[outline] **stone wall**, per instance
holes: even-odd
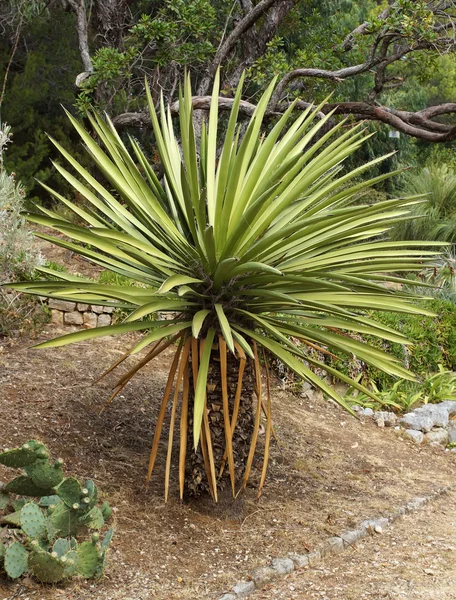
[[[51,324],[62,328],[66,326],[78,326],[84,328],[92,328],[96,327],[107,326],[112,324],[114,308],[112,307],[98,306],[53,299],[42,298],[46,302],[51,311]]]

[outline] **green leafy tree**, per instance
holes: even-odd
[[[420,270],[433,254],[399,242],[385,241],[381,235],[408,215],[410,201],[398,198],[369,205],[359,204],[359,192],[389,175],[359,183],[362,174],[383,159],[378,158],[342,176],[342,162],[362,144],[366,136],[361,128],[343,129],[341,125],[318,137],[328,117],[315,121],[321,108],[309,108],[295,120],[291,120],[292,105],[265,137],[259,133],[274,86],[270,85],[260,100],[241,140],[237,123],[243,85],[238,88],[218,159],[218,77],[213,92],[208,125],[202,127],[199,158],[197,153],[189,77],[179,109],[181,148],[175,133],[171,115],[163,105],[158,116],[148,91],[150,116],[165,175],[160,183],[138,143],[132,138],[130,154],[111,122],[90,115],[99,146],[79,122],[70,117],[93,161],[110,184],[104,187],[56,142],[77,178],[61,165],[57,168],[93,208],[88,211],[51,191],[87,225],[77,226],[50,211],[27,215],[31,221],[51,227],[68,238],[40,236],[84,256],[100,266],[141,283],[142,287],[106,285],[42,268],[54,279],[17,284],[15,289],[56,298],[118,307],[131,311],[124,323],[75,333],[43,343],[38,347],[55,347],[74,342],[129,332],[143,332],[142,338],[125,356],[147,349],[145,356],[120,380],[112,398],[118,394],[139,369],[174,343],[178,343],[156,426],[148,475],[152,473],[168,404],[172,406],[164,489],[168,492],[175,422],[180,429],[179,478],[181,498],[186,484],[197,494],[204,482],[216,500],[219,475],[226,465],[232,490],[247,485],[258,440],[261,412],[267,414],[266,441],[260,491],[266,475],[272,426],[269,378],[264,391],[260,373],[260,355],[272,353],[302,378],[321,388],[327,395],[349,410],[342,397],[310,368],[320,367],[369,395],[376,396],[340,372],[317,361],[293,342],[299,339],[304,346],[322,348],[344,355],[357,355],[361,360],[393,375],[414,378],[396,359],[373,347],[357,341],[345,333],[363,333],[405,344],[404,336],[366,317],[365,310],[378,309],[409,313],[426,312],[409,301],[409,295],[384,287],[386,281],[402,281],[393,273]]]

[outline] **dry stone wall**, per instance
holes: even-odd
[[[47,304],[51,312],[51,324],[61,328],[68,326],[78,326],[82,328],[91,328],[111,325],[113,319],[114,307],[99,306],[60,300],[43,298],[42,300]]]

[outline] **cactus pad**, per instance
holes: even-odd
[[[77,550],[78,556],[78,564],[77,571],[86,579],[93,577],[97,571],[98,563],[100,558],[98,552],[97,547],[90,542],[84,542],[79,545]]]
[[[4,568],[8,576],[13,579],[19,578],[27,569],[27,552],[23,546],[18,542],[15,542],[6,549],[4,560]]]
[[[20,511],[22,508],[26,503],[26,499],[24,498],[19,498],[12,502],[11,505],[14,511],[20,512]]]
[[[9,504],[10,502],[10,498],[8,493],[0,491],[0,510],[5,510]]]
[[[23,447],[15,449],[9,450],[0,453],[0,463],[8,467],[18,468],[23,467],[30,465],[36,461],[37,457],[35,451],[29,447]]]
[[[37,486],[44,489],[49,489],[53,488],[61,483],[64,477],[63,471],[59,463],[52,464],[46,459],[38,459],[31,465],[25,468],[26,472]]]
[[[90,529],[101,529],[105,522],[101,511],[99,507],[94,507],[87,513],[82,516],[78,521],[83,524]]]
[[[71,550],[66,553],[65,557],[64,570],[64,577],[69,577],[76,574],[78,566],[78,554],[76,550]]]
[[[84,489],[87,490],[87,495],[85,496],[89,498],[88,508],[89,510],[95,506],[97,502],[98,498],[98,492],[97,487],[93,481],[91,480],[86,480],[84,484]]]
[[[22,529],[26,535],[32,538],[40,538],[46,536],[47,531],[46,528],[46,520],[41,510],[37,504],[31,503],[26,503],[21,511],[20,523]]]
[[[109,503],[108,502],[104,502],[101,508],[101,511],[104,519],[107,520],[111,517],[113,510]]]
[[[106,533],[101,543],[101,551],[104,553],[106,551],[112,540],[114,532],[113,528],[111,527]]]
[[[80,485],[77,479],[71,477],[63,480],[57,488],[57,493],[66,505],[71,508],[75,504],[79,504],[81,499],[82,494],[82,490]]]
[[[34,551],[29,554],[28,565],[33,574],[37,577],[37,579],[44,583],[55,583],[61,581],[64,577],[65,565],[61,563],[58,557],[54,556],[51,554],[42,550]]]
[[[52,493],[52,488],[45,489],[36,485],[30,477],[26,476],[19,476],[14,479],[5,485],[3,489],[5,491],[20,495],[30,496],[34,497],[41,496],[44,494],[48,494]]]
[[[17,512],[10,513],[2,517],[1,522],[16,527],[20,527],[21,525],[21,512],[19,511],[15,511]]]
[[[50,495],[52,496],[45,496],[41,497],[39,501],[39,505],[42,507],[56,506],[58,504],[62,502],[61,498],[59,496],[55,495]]]
[[[77,524],[78,516],[75,511],[67,507],[64,503],[59,503],[49,517],[49,520],[54,530],[53,537],[57,535],[67,537],[76,534],[77,530]]]
[[[52,551],[57,553],[58,557],[60,558],[66,554],[70,549],[70,542],[66,539],[62,538],[58,538],[54,543],[52,549]]]

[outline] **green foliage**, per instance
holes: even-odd
[[[8,153],[6,164],[8,170],[16,173],[17,179],[21,181],[27,193],[28,201],[49,201],[47,195],[43,193],[35,178],[52,184],[55,180],[55,170],[48,158],[57,158],[46,134],[58,140],[67,148],[78,154],[79,150],[74,143],[74,138],[62,111],[61,104],[71,107],[75,100],[74,85],[75,75],[81,71],[77,37],[72,14],[54,6],[52,11],[41,11],[39,16],[22,25],[21,38],[9,76],[6,92],[1,108],[2,120],[7,122],[12,126],[15,136],[15,144]],[[7,36],[4,36],[3,47],[0,41],[0,72],[3,72],[10,57],[10,50],[7,45]],[[22,6],[35,4],[27,0]],[[65,192],[65,187],[60,186],[60,190]]]
[[[419,195],[424,197],[424,201],[412,208],[411,218],[397,225],[391,232],[391,238],[398,240],[434,240],[456,243],[456,174],[454,170],[445,165],[426,168],[421,173],[410,175],[403,193],[409,195]]]
[[[0,464],[15,468],[23,467],[30,475],[18,477],[2,487],[0,510],[0,523],[7,524],[7,530],[3,532],[0,556],[0,562],[9,577],[16,579],[28,571],[44,583],[55,583],[78,573],[86,578],[102,576],[106,562],[106,552],[113,535],[112,528],[108,529],[103,538],[94,534],[91,542],[78,543],[75,537],[84,529],[101,530],[113,511],[106,501],[101,509],[96,506],[98,494],[95,484],[90,480],[86,481],[83,489],[75,478],[62,479],[62,460],[50,463],[49,453],[45,445],[35,440],[31,440],[19,448],[0,452]],[[37,497],[43,495],[38,502],[26,502],[24,497],[14,501],[10,494]],[[54,492],[50,497],[43,494]],[[86,550],[90,544],[90,553]]]
[[[370,317],[384,326],[398,330],[406,339],[414,341],[408,345],[361,335],[362,340],[393,355],[408,370],[423,378],[442,369],[446,371],[456,371],[456,308],[454,303],[448,300],[440,299],[430,299],[425,301],[424,306],[439,317],[414,314],[399,314],[383,311],[377,311],[370,313]],[[337,361],[327,358],[329,364],[361,378],[368,386],[373,384],[381,391],[387,392],[396,384],[396,379],[376,368],[363,362],[352,359],[345,361]],[[403,385],[408,389],[414,389],[409,382]]]
[[[93,72],[84,82],[77,100],[77,107],[82,114],[95,107],[105,108],[107,99],[113,110],[121,112],[128,105],[133,109],[139,98],[132,98],[132,92],[141,97],[143,93],[142,78],[139,74],[148,73],[152,74],[159,70],[165,70],[162,76],[166,77],[166,67],[173,64],[174,78],[176,69],[181,72],[184,67],[197,68],[208,61],[215,51],[214,43],[218,26],[216,10],[209,0],[165,0],[157,11],[152,11],[150,6],[144,6],[144,11],[130,29],[121,49],[110,47],[99,48],[93,58]],[[103,88],[103,95],[96,93]],[[162,86],[167,84],[162,80]]]
[[[41,256],[33,247],[33,234],[27,229],[25,220],[22,213],[25,207],[25,190],[21,183],[16,181],[14,173],[8,173],[5,164],[5,153],[12,136],[11,127],[5,124],[0,125],[0,284],[18,279],[25,276],[29,277],[33,276],[34,269],[44,262]],[[39,330],[41,325],[46,322],[47,316],[39,301],[32,301],[28,298],[6,291],[0,287],[0,337],[24,331],[29,331],[33,332]]]
[[[433,374],[425,375],[419,383],[413,383],[403,380],[398,380],[388,388],[380,391],[374,383],[371,384],[377,396],[377,400],[373,400],[366,395],[350,388],[344,398],[353,406],[357,405],[371,408],[375,410],[388,409],[403,412],[407,412],[420,405],[431,403],[439,403],[446,400],[456,400],[456,373],[443,369],[442,365],[438,365],[439,371]]]

